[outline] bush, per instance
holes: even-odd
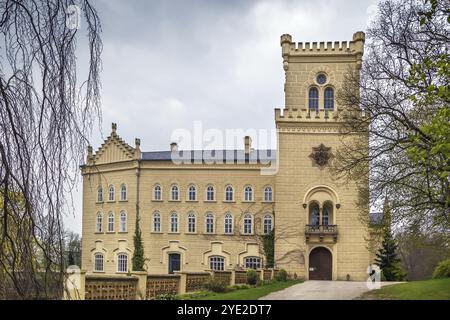
[[[279,270],[275,277],[276,281],[287,281],[288,275],[286,270],[282,269],[280,270]]]
[[[246,272],[247,277],[247,284],[252,285],[256,285],[258,281],[258,275],[256,271],[252,269],[251,269]]]
[[[450,259],[447,259],[440,262],[435,269],[433,273],[433,279],[445,278],[449,278],[450,276]]]
[[[175,294],[170,294],[170,293],[168,294],[160,294],[155,296],[154,300],[178,300],[179,298],[179,296]]]
[[[250,287],[249,285],[245,284],[236,284],[238,285],[233,285],[232,288],[233,289],[239,290],[244,289],[249,289]]]
[[[228,283],[222,280],[213,278],[210,278],[209,280],[204,283],[204,287],[206,290],[218,293],[222,293],[226,291]]]

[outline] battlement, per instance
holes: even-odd
[[[333,55],[340,54],[363,54],[363,49],[365,38],[364,32],[360,31],[354,34],[352,41],[307,42],[292,42],[292,37],[288,34],[282,34],[281,39],[282,53],[283,57],[287,55],[323,55],[329,54]]]

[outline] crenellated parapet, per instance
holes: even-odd
[[[360,31],[353,34],[353,38],[352,41],[304,42],[292,42],[292,36],[288,34],[282,34],[280,42],[282,48],[283,66],[286,71],[289,69],[289,57],[304,57],[313,56],[317,57],[324,56],[353,56],[356,60],[358,66],[361,65],[364,48],[365,36],[364,32]]]

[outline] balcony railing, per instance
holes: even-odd
[[[306,225],[305,233],[306,239],[308,242],[310,237],[314,235],[319,236],[319,240],[323,242],[323,237],[328,235],[332,236],[335,242],[337,241],[338,232],[337,225]]]

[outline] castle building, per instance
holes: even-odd
[[[89,147],[86,163],[82,165],[83,187],[82,266],[89,274],[101,273],[112,274],[130,272],[133,252],[133,238],[138,217],[144,245],[147,272],[151,274],[164,274],[182,271],[224,270],[238,268],[261,268],[267,264],[260,235],[269,234],[274,227],[275,266],[305,279],[342,280],[365,280],[370,258],[367,243],[368,230],[359,218],[362,210],[355,205],[359,195],[355,183],[336,181],[329,169],[335,154],[344,139],[353,138],[341,134],[343,106],[338,105],[336,94],[349,70],[359,70],[363,54],[365,34],[357,31],[350,42],[295,43],[287,33],[281,36],[283,67],[285,74],[285,108],[274,110],[277,133],[277,150],[254,150],[251,145],[251,137],[245,137],[243,150],[178,150],[175,143],[166,151],[141,151],[139,138],[132,147],[121,139],[114,123],[110,135],[96,152]],[[274,174],[261,174],[265,170],[271,169],[275,165]]]

